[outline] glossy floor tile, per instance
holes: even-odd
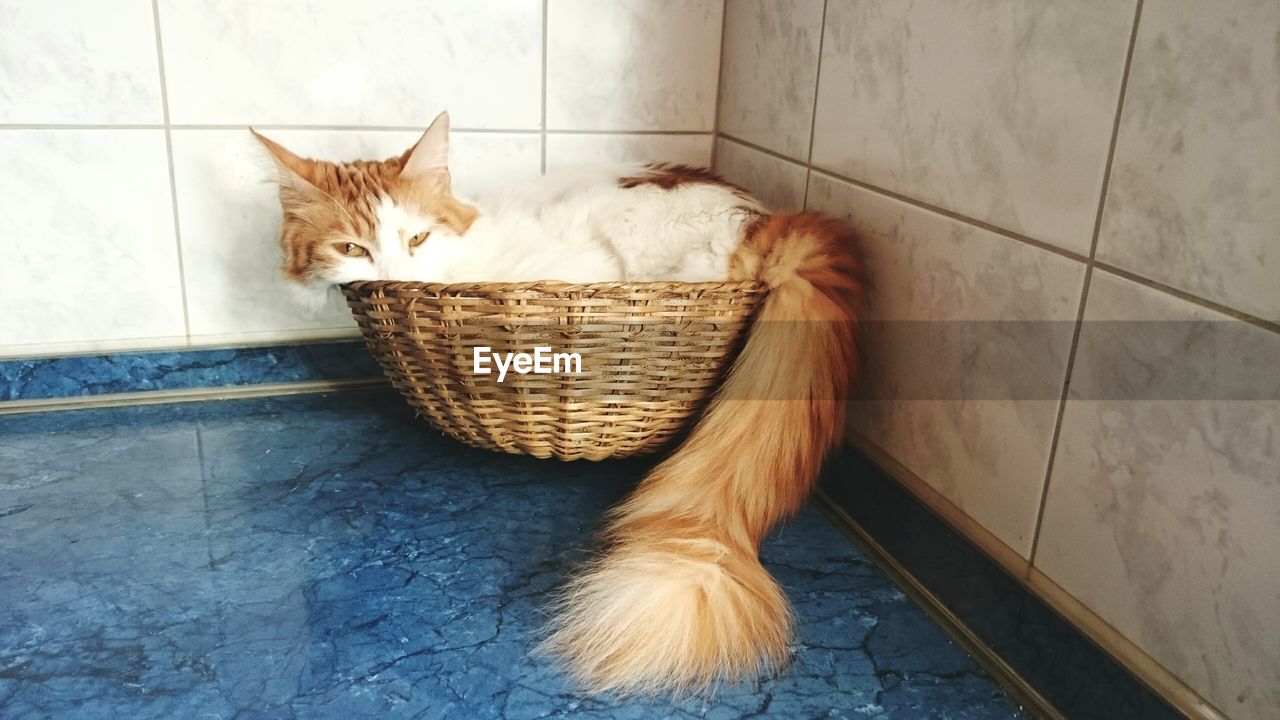
[[[829,522],[811,509],[768,539],[763,556],[792,598],[799,621],[793,664],[780,675],[717,691],[711,698],[623,701],[577,695],[548,659],[530,654],[542,626],[547,595],[585,558],[598,516],[642,474],[645,463],[561,464],[477,451],[447,440],[416,420],[394,395],[372,392],[0,417],[0,718],[137,718],[452,717],[713,718],[765,717],[1018,718],[1013,703]]]

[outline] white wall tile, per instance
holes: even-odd
[[[1272,0],[1225,0],[1208,5],[1190,0],[1171,0],[1144,4],[1131,70],[1097,254],[1104,261],[1186,291],[1268,319],[1280,321],[1280,94],[1280,65],[1275,34],[1280,25],[1280,5]]]
[[[487,190],[537,178],[541,169],[541,138],[535,134],[501,134],[491,133],[477,134],[455,133],[451,139],[451,172],[456,192],[463,196],[470,196]]]
[[[786,161],[732,141],[719,138],[717,142],[715,170],[728,180],[748,190],[772,209],[802,209],[808,172],[807,167]]]
[[[263,3],[250,0],[216,0],[196,3],[179,0],[161,0],[160,9],[171,120],[175,123],[346,124],[413,126],[427,123],[439,110],[450,109],[457,127],[536,129],[540,124],[541,4],[538,0],[437,0],[431,3],[397,0],[372,4],[329,0],[297,0],[287,3]]]
[[[1275,570],[1280,537],[1280,403],[1274,359],[1280,356],[1280,335],[1237,322],[1158,291],[1100,271],[1094,272],[1035,561],[1041,570],[1228,715],[1243,720],[1273,718],[1280,703],[1280,575]],[[1181,382],[1187,394],[1151,395],[1162,374],[1175,370],[1201,374]],[[1232,399],[1206,391],[1238,384],[1271,386],[1268,391]],[[1148,321],[1136,341],[1117,336],[1117,321]],[[1250,358],[1255,365],[1228,372],[1226,364]],[[1222,341],[1229,340],[1230,353],[1224,355]]]
[[[1110,0],[1046,3],[1029,0],[970,0],[938,4],[899,0],[876,3],[829,0],[818,99],[813,161],[823,168],[1084,254],[1089,251],[1135,4]]]
[[[240,340],[283,339],[320,334],[349,334],[355,326],[337,294],[321,312],[308,309],[295,300],[279,271],[281,256],[277,243],[280,213],[271,161],[247,130],[174,130],[173,137],[177,192],[192,335],[196,343],[222,343]],[[471,134],[454,133],[451,144],[451,164],[458,194],[465,195],[501,182],[538,176],[540,160],[539,135]],[[414,132],[277,131],[264,133],[300,154],[334,160],[390,157],[411,146],[421,134]]]
[[[721,74],[718,131],[807,163],[816,86],[824,1],[820,0],[727,0],[725,12],[723,65]]]
[[[674,162],[707,167],[711,160],[712,136],[708,134],[679,135],[675,134],[562,134],[552,133],[547,136],[547,171],[579,165],[645,162]]]
[[[106,0],[91,3],[74,0],[0,0],[0,122],[29,124],[42,123],[80,124],[161,123],[163,118],[152,6],[148,0]]]
[[[851,408],[850,431],[874,442],[1021,555],[1029,556],[1084,271],[1081,263],[885,197],[815,172],[810,178],[809,207],[845,218],[861,237],[873,289],[863,347],[860,397]]]
[[[154,344],[160,340],[179,345],[185,332],[164,135],[162,130],[9,130],[0,130],[0,216],[6,218],[0,232],[0,297],[8,311],[0,317],[0,355],[29,354],[38,345],[42,351],[85,351],[136,339],[139,344]]]
[[[549,3],[547,51],[547,124],[552,130],[669,130],[708,131],[713,130],[723,0],[555,0]]]

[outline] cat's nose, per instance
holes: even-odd
[[[386,280],[397,281],[410,280],[414,278],[409,258],[388,258],[379,264],[379,274],[382,280]]]

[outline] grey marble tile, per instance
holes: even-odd
[[[1280,448],[1275,441],[1280,422],[1280,400],[1098,400],[1076,398],[1074,378],[1072,394],[1066,407],[1035,561],[1039,568],[1229,716],[1243,720],[1271,719],[1280,703],[1280,612],[1280,576],[1274,571],[1276,547],[1280,547]],[[1205,344],[1193,320],[1229,321],[1221,316],[1145,286],[1097,270],[1091,284],[1074,374],[1084,377],[1113,374],[1138,364],[1155,373],[1172,364],[1203,369],[1206,384],[1213,382],[1212,344]],[[1108,321],[1149,321],[1167,324],[1170,344],[1129,344],[1095,341],[1090,324]],[[1280,336],[1244,325],[1275,357],[1280,355]],[[1128,386],[1128,377],[1114,380]]]
[[[719,131],[807,163],[817,77],[824,2],[820,0],[793,0],[786,2],[771,0],[728,0],[726,4],[718,121]]]
[[[707,167],[711,161],[712,138],[711,134],[580,134],[548,133],[547,138],[546,163],[548,171],[578,165],[648,162],[674,162]]]
[[[1047,3],[1030,0],[968,0],[946,3],[899,0],[871,3],[829,0],[818,96],[813,162],[823,168],[1084,254],[1089,250],[1135,5],[1117,0]]]
[[[5,218],[0,234],[0,298],[7,310],[0,318],[0,355],[25,355],[181,344],[186,335],[163,130],[32,130],[0,129],[0,217]]]
[[[1280,5],[1272,0],[1227,0],[1208,5],[1190,0],[1154,0],[1144,5],[1131,70],[1097,254],[1099,259],[1185,291],[1267,319],[1280,320],[1280,38]]]
[[[809,207],[846,218],[860,236],[873,286],[859,376],[860,394],[851,407],[850,431],[880,447],[1022,556],[1030,552],[1084,271],[1081,263],[897,201],[816,172],[810,176]],[[944,393],[922,395],[915,391],[921,378],[940,378]],[[991,327],[1009,331],[992,334]]]
[[[0,123],[160,123],[163,117],[152,5],[148,0],[121,0],[109,3],[88,3],[77,0],[50,0],[38,3],[28,0],[0,0]]]
[[[450,109],[456,127],[538,129],[541,109],[541,4],[538,0],[436,0],[430,3],[396,0],[374,4],[302,0],[286,3],[261,3],[250,0],[218,0],[196,3],[179,0],[159,1],[170,114],[174,123],[342,124],[413,126],[427,123],[439,110]]]
[[[713,131],[723,2],[719,0],[555,0],[548,5],[546,103],[548,129],[555,130],[664,130]]]
[[[804,202],[804,195],[808,172],[807,167],[789,162],[729,140],[718,139],[716,151],[716,171],[728,180],[749,190],[767,206],[773,209],[802,209]]]

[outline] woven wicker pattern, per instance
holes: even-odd
[[[490,283],[451,285],[380,281],[347,284],[343,290],[369,348],[395,386],[418,412],[444,433],[471,445],[544,458],[596,460],[654,452],[679,432],[715,388],[735,354],[765,290],[757,283],[606,283],[583,285],[552,282],[508,284]],[[472,349],[487,346],[495,353],[532,352],[540,346],[581,356],[581,373],[519,374],[510,370],[501,384],[496,373],[476,374]]]

